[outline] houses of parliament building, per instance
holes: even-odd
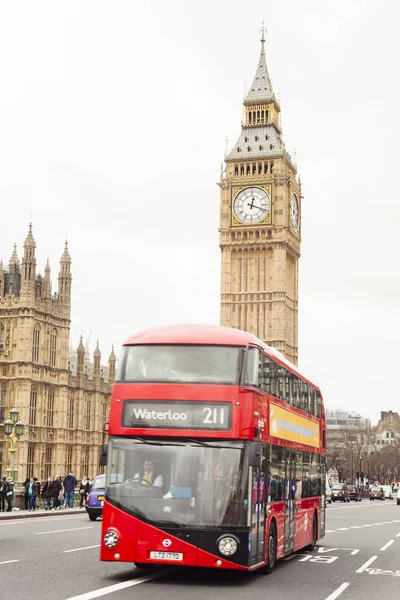
[[[24,244],[23,256],[20,263],[15,245],[8,267],[0,263],[0,425],[8,418],[10,408],[16,407],[25,426],[24,432],[18,443],[15,468],[18,472],[18,483],[33,475],[43,480],[51,476],[66,475],[71,469],[76,476],[95,476],[99,469],[99,458],[104,427],[108,416],[111,386],[115,376],[116,358],[112,350],[108,360],[108,368],[101,367],[101,355],[98,344],[90,363],[82,339],[74,355],[70,355],[71,261],[66,242],[60,261],[57,292],[52,292],[50,267],[47,262],[43,276],[36,271],[35,242],[31,225]],[[9,465],[8,441],[0,427],[0,475],[4,474]]]

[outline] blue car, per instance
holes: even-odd
[[[90,520],[95,521],[98,517],[102,516],[102,513],[105,495],[105,489],[106,475],[102,474],[95,477],[91,490],[89,494],[86,499],[86,504],[85,508]]]

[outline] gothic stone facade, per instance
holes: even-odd
[[[265,55],[264,33],[261,40],[261,52],[254,80],[244,102],[241,134],[235,146],[225,158],[226,168],[222,169],[220,185],[221,307],[221,324],[249,331],[284,354],[292,363],[297,364],[298,356],[298,263],[300,255],[301,215],[301,187],[296,167],[284,146],[280,121],[280,105],[276,98],[269,78]]]
[[[69,352],[71,297],[71,261],[66,242],[60,262],[57,293],[52,293],[49,263],[45,266],[44,277],[36,273],[35,243],[31,225],[24,246],[24,254],[20,265],[15,246],[7,270],[0,262],[0,424],[6,419],[11,408],[17,407],[26,430],[18,443],[15,468],[18,468],[18,481],[23,481],[26,476],[37,476],[41,481],[50,476],[65,475],[71,468],[78,477],[85,475],[94,476],[99,470],[99,456],[104,426],[107,419],[110,395],[110,388],[115,376],[115,355],[111,352],[107,373],[100,366],[101,358],[99,348],[95,350],[93,369],[89,370],[82,341],[77,350],[77,362],[75,372],[70,371]],[[8,442],[0,431],[0,471],[4,472],[9,465]]]

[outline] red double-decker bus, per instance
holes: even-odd
[[[101,559],[105,561],[128,561],[142,567],[164,564],[248,570],[262,568],[271,573],[277,559],[302,548],[312,549],[325,530],[325,417],[320,391],[278,352],[249,333],[220,326],[180,325],[147,330],[131,337],[124,344],[112,395],[109,424],[107,477],[102,526]]]

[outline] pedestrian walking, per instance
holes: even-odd
[[[14,484],[13,480],[10,476],[7,481],[8,485],[7,492],[6,491],[7,507],[7,512],[11,512],[12,510],[12,506],[14,499]]]
[[[60,497],[62,486],[62,484],[61,477],[58,476],[53,479],[53,506],[55,510],[59,510],[61,502],[60,501]]]
[[[30,481],[28,490],[29,498],[29,509],[30,511],[34,511],[38,508],[37,503],[40,496],[41,487],[40,483],[36,477],[32,477]]]
[[[74,491],[77,484],[77,480],[71,470],[68,475],[64,479],[63,483],[64,489],[64,507],[69,506],[70,509],[73,508],[74,495]]]
[[[43,486],[42,491],[42,498],[46,501],[45,510],[51,510],[52,506],[51,506],[53,498],[53,482],[51,478],[49,477],[46,482]],[[55,508],[54,505],[54,501],[53,504],[53,508]]]
[[[23,485],[24,489],[24,504],[25,510],[29,510],[29,496],[28,489],[29,491],[30,478],[26,478],[26,479]]]
[[[79,492],[80,498],[80,503],[79,508],[82,509],[87,496],[90,492],[90,485],[88,480],[86,476],[84,476],[80,484]]]
[[[4,475],[0,481],[0,511],[3,512],[5,511],[5,502],[8,486],[8,484],[5,476]]]

